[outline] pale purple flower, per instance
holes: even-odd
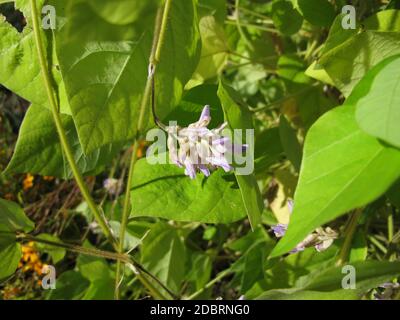
[[[284,236],[287,230],[287,224],[279,223],[276,225],[271,227],[274,233],[277,238],[280,238]]]
[[[310,234],[293,249],[289,253],[295,253],[306,250],[305,248],[313,246],[319,253],[329,248],[333,243],[333,242],[338,236],[337,232],[328,227],[324,229],[320,228],[316,229],[313,233]],[[280,238],[284,236],[288,228],[288,224],[279,223],[271,228],[277,238]],[[291,214],[293,210],[293,204],[294,204],[292,200],[288,200],[288,207]]]
[[[220,167],[226,172],[232,171],[233,169],[226,156],[230,153],[242,152],[248,146],[244,145],[236,145],[231,142],[230,138],[221,135],[222,130],[227,126],[226,122],[214,129],[208,129],[207,127],[211,120],[210,109],[207,104],[204,108],[198,121],[189,125],[188,127],[182,128],[178,126],[170,126],[167,128],[168,136],[167,146],[168,145],[170,161],[176,165],[185,168],[184,173],[192,179],[194,179],[199,171],[206,176],[210,175],[212,170]]]

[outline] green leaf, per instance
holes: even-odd
[[[200,61],[191,79],[186,88],[188,89],[203,83],[205,81],[213,78],[217,76],[223,71],[228,59],[230,50],[227,37],[222,24],[219,24],[214,16],[209,15],[201,18],[199,25],[202,45]]]
[[[334,241],[333,245],[323,252],[319,252],[314,248],[307,248],[303,251],[293,254],[291,254],[282,259],[270,260],[273,265],[266,272],[266,285],[264,291],[267,289],[273,289],[290,288],[294,287],[297,279],[310,273],[323,268],[327,265],[330,266],[334,264],[339,250],[338,244]]]
[[[351,95],[349,99],[357,100],[356,107],[356,118],[359,125],[366,133],[381,139],[397,147],[400,147],[400,132],[397,127],[400,121],[400,98],[399,94],[400,88],[400,56],[395,56],[385,60],[372,69],[359,83]]]
[[[303,21],[302,17],[297,10],[293,8],[293,4],[290,1],[284,0],[273,1],[272,8],[272,17],[274,24],[279,31],[286,35],[291,35],[297,32],[301,28]]]
[[[366,19],[363,23],[364,27],[369,30],[377,30],[383,32],[400,32],[400,10],[383,10],[385,11],[380,11]]]
[[[350,290],[338,290],[329,292],[311,291],[307,290],[291,289],[275,289],[264,292],[261,296],[257,297],[258,300],[354,300],[358,299],[358,295],[356,291]]]
[[[19,205],[13,202],[2,199],[0,199],[0,231],[10,231],[12,232],[19,231],[30,232],[34,227],[34,223],[26,217],[24,212]]]
[[[35,44],[33,32],[30,22],[30,5],[25,1],[17,1],[17,8],[21,9],[27,18],[28,24],[24,29],[22,33],[20,33],[0,16],[0,32],[1,36],[0,47],[0,68],[2,71],[0,74],[0,83],[10,90],[32,103],[50,108],[42,77]],[[56,85],[57,92],[60,103],[60,112],[70,114],[70,110],[66,98],[65,89],[62,82],[60,73],[57,67],[58,62],[53,46],[51,33],[46,33],[42,30],[44,44],[47,48],[47,52],[53,53],[48,58],[51,69],[52,80]]]
[[[328,0],[297,0],[298,7],[300,11],[306,20],[312,24],[318,26],[327,27],[331,25],[336,15],[334,7]]]
[[[92,282],[98,280],[111,278],[111,271],[105,259],[99,258],[94,257],[86,255],[79,255],[77,262],[77,265],[80,272],[85,278]]]
[[[176,121],[181,127],[185,127],[197,121],[205,105],[210,105],[211,121],[208,127],[213,128],[217,127],[223,123],[224,119],[223,111],[221,105],[217,92],[218,86],[213,84],[203,84],[195,87],[187,91],[178,105],[165,119],[165,124],[169,121]]]
[[[199,0],[198,3],[198,9],[199,15],[201,18],[208,15],[213,15],[216,19],[217,22],[222,25],[224,24],[226,16],[227,16],[227,5],[226,0]]]
[[[139,108],[147,77],[147,68],[152,42],[152,27],[154,23],[145,26],[135,22],[123,26],[110,23],[103,19],[99,13],[105,6],[94,1],[89,4],[81,1],[73,1],[66,9],[68,22],[57,36],[57,51],[68,97],[81,144],[85,153],[89,153],[95,149],[113,142],[128,140],[135,135],[139,114]],[[190,78],[197,65],[200,51],[196,9],[193,0],[188,1],[180,0],[172,3],[156,78],[158,116],[163,119],[179,101],[186,83]],[[144,119],[150,119],[147,113]]]
[[[314,61],[307,69],[305,72],[306,75],[310,77],[330,85],[333,86],[334,86],[334,82],[333,81],[325,70],[325,69],[321,68],[323,67],[316,62],[318,61]]]
[[[296,130],[293,129],[288,121],[284,115],[281,115],[280,120],[279,133],[280,131],[280,138],[287,157],[290,161],[294,167],[297,172],[299,172],[301,163],[302,155],[302,148],[297,138]]]
[[[90,283],[90,284],[85,294],[82,298],[82,300],[110,300],[114,299],[115,281],[114,279],[107,277],[109,278],[105,278],[97,279]]]
[[[140,20],[141,23],[146,23],[153,24],[153,14],[157,7],[161,1],[157,0],[139,1],[122,0],[118,0],[104,1],[100,2],[96,0],[89,0],[88,2],[93,10],[101,17],[108,22],[112,24],[119,25],[126,25],[131,24]]]
[[[171,290],[178,293],[185,273],[185,248],[176,229],[164,223],[156,223],[151,229],[148,235],[143,242],[141,249],[141,261],[145,268],[154,275]]]
[[[328,37],[325,42],[322,50],[321,55],[328,53],[332,49],[340,45],[350,38],[356,35],[360,31],[360,27],[356,25],[356,29],[343,29],[342,22],[345,15],[343,14],[339,14],[334,21],[329,31]]]
[[[135,217],[142,216],[146,216],[161,217],[167,219],[172,219],[178,221],[193,221],[211,223],[228,223],[236,221],[243,218],[246,214],[241,197],[241,193],[236,184],[235,177],[231,174],[227,174],[220,170],[215,171],[207,178],[198,174],[196,179],[192,180],[185,176],[182,169],[174,165],[168,164],[164,165],[148,163],[147,159],[141,159],[136,164],[131,191],[132,205],[132,211],[131,216]]]
[[[18,264],[20,260],[22,255],[21,248],[20,244],[16,242],[15,235],[10,235],[0,234],[0,280],[1,280],[11,275],[15,272],[18,267]]]
[[[400,53],[400,34],[393,32],[386,32],[366,31],[351,38],[322,57],[320,61],[321,65],[323,66],[335,83],[345,96],[348,96],[360,79],[374,66],[386,58]]]
[[[354,236],[351,246],[351,248],[349,256],[349,262],[352,263],[356,261],[362,261],[366,260],[368,253],[368,248],[366,238],[363,232],[364,231],[359,230]]]
[[[374,200],[386,191],[399,176],[400,154],[398,150],[384,146],[379,141],[360,130],[355,120],[355,110],[353,106],[345,105],[329,112],[319,119],[309,131],[305,142],[303,162],[298,185],[295,194],[294,207],[287,233],[274,249],[272,256],[277,256],[287,252],[293,248],[317,227],[351,210],[364,205]],[[375,181],[371,186],[370,181]]]
[[[50,245],[38,242],[35,244],[39,251],[44,252],[50,255],[51,258],[53,263],[56,264],[62,260],[65,257],[66,251],[64,248]],[[37,236],[37,238],[49,241],[56,242],[60,242],[59,238],[50,234],[41,234]]]
[[[195,252],[190,255],[190,259],[188,259],[190,266],[186,269],[189,270],[186,280],[194,282],[195,286],[195,290],[199,290],[203,288],[207,284],[210,279],[212,271],[212,261],[209,255]]]
[[[244,269],[241,280],[240,292],[243,293],[247,292],[257,281],[264,278],[264,262],[266,258],[266,248],[268,248],[267,243],[263,242],[258,242],[251,247],[245,256],[244,265]]]
[[[356,289],[361,293],[378,286],[395,278],[400,274],[400,262],[376,261],[370,260],[372,261],[361,261],[352,263],[356,273]],[[344,274],[341,267],[332,267],[327,269],[318,271],[310,275],[306,280],[302,280],[304,284],[304,288],[308,290],[331,291],[341,288],[342,281]]]
[[[376,261],[353,262],[352,265],[355,269],[356,289],[342,289],[342,280],[346,274],[341,267],[331,267],[327,269],[318,270],[312,273],[301,280],[302,284],[301,287],[281,290],[272,290],[264,292],[258,299],[264,299],[273,300],[277,299],[302,300],[356,300],[361,298],[367,291],[395,278],[400,274],[400,262]]]
[[[268,170],[270,166],[280,161],[284,156],[284,150],[281,142],[279,128],[275,126],[275,128],[268,129],[263,131],[256,136],[254,156],[255,158],[255,170],[256,174],[262,173]]]
[[[246,129],[253,129],[252,116],[248,108],[241,99],[239,95],[230,87],[224,84],[223,81],[220,81],[218,93],[224,112],[225,118],[229,126],[232,130],[237,129],[242,129],[242,141],[247,136]],[[261,221],[261,217],[264,207],[263,200],[254,174],[242,175],[235,173],[236,178],[240,189],[244,205],[252,228],[254,229]],[[248,144],[248,152],[254,152],[254,145],[248,141],[245,142]],[[254,159],[252,156],[251,160],[254,167]]]
[[[45,176],[54,176],[67,179],[73,177],[72,172],[65,157],[60,143],[55,125],[50,111],[38,105],[31,105],[27,112],[21,127],[13,157],[6,169],[6,173],[33,173]],[[121,145],[116,144],[104,146],[91,152],[88,156],[84,154],[80,144],[73,121],[71,116],[65,115],[61,115],[62,122],[74,155],[75,160],[81,173],[88,175],[95,174],[102,170],[112,159],[119,152]]]
[[[87,279],[82,276],[79,272],[70,270],[63,273],[57,278],[56,289],[52,290],[49,290],[49,293],[47,299],[54,300],[78,300],[82,298],[90,283]]]
[[[255,243],[260,242],[267,243],[265,242],[271,241],[270,237],[268,235],[265,230],[261,225],[254,230],[255,231],[249,232],[244,236],[238,239],[237,239],[232,242],[227,244],[226,247],[234,251],[239,252],[243,254],[247,252]]]

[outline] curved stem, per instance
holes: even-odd
[[[96,204],[90,194],[90,193],[78,168],[66,135],[59,112],[58,105],[51,82],[42,39],[39,24],[39,16],[35,1],[36,0],[30,0],[32,15],[34,36],[42,75],[43,76],[44,84],[50,105],[52,115],[63,151],[64,152],[74,177],[83,197],[87,203],[100,227],[107,238],[112,245],[117,249],[117,242],[113,236],[112,232]]]
[[[20,242],[31,241],[65,249],[69,251],[89,256],[113,260],[122,262],[130,266],[135,272],[138,278],[148,289],[152,293],[154,297],[158,298],[169,299],[161,293],[154,286],[147,277],[151,279],[164,290],[174,299],[175,295],[155,277],[147,271],[136,261],[126,254],[122,253],[118,253],[91,248],[83,247],[78,245],[65,243],[60,241],[52,241],[21,232],[17,233],[9,232],[0,232],[1,233],[13,234],[16,236],[16,240]]]
[[[59,137],[61,145],[72,171],[77,184],[84,198],[92,212],[97,222],[105,235],[114,248],[119,251],[123,243],[123,239],[119,245],[117,241],[113,236],[112,232],[99,208],[93,200],[80,172],[77,166],[62,123],[57,102],[51,82],[43,44],[40,31],[38,11],[36,5],[35,0],[30,0],[32,15],[34,35],[38,54],[39,61],[44,82],[50,105],[53,118]],[[146,274],[161,286],[165,291],[170,292],[159,280],[148,272],[138,263],[127,256],[124,256],[119,253],[107,253],[107,256],[104,256],[104,251],[63,244],[66,249],[80,253],[93,255],[99,257],[116,260],[121,269],[121,262],[130,264],[141,270],[138,279],[148,288],[150,292],[153,292],[152,286],[148,285],[148,280],[144,278],[143,274]],[[52,243],[55,245],[62,246],[58,243]],[[35,241],[42,241],[37,239]]]
[[[204,287],[200,289],[185,299],[186,300],[191,300],[195,299],[202,293],[206,290],[210,288],[216,283],[223,279],[225,277],[234,272],[230,271],[232,270],[226,269],[220,273],[213,279],[207,283]]]
[[[127,181],[122,213],[122,218],[120,232],[119,253],[123,252],[123,247],[128,220],[131,207],[130,204],[131,199],[130,194],[130,188],[132,184],[134,169],[137,160],[138,138],[142,133],[144,122],[144,117],[150,96],[152,94],[152,102],[154,105],[154,79],[156,68],[160,58],[162,45],[164,41],[167,26],[169,11],[171,7],[172,0],[166,0],[163,11],[160,9],[157,15],[153,44],[149,61],[149,72],[144,91],[140,107],[140,111],[137,128],[138,133],[134,143],[130,164]],[[118,287],[121,279],[122,267],[120,262],[117,262],[117,269],[115,299],[119,299],[119,289]]]
[[[351,246],[356,229],[357,229],[358,221],[363,211],[363,209],[358,209],[350,216],[348,224],[346,229],[344,242],[341,249],[339,254],[339,258],[336,264],[336,265],[340,266],[344,264],[348,259],[351,248]]]
[[[240,0],[235,0],[236,19],[236,26],[239,33],[241,37],[245,42],[251,51],[254,51],[254,47],[250,40],[247,37],[247,36],[243,30],[242,27],[240,20]]]

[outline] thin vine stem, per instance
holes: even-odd
[[[113,235],[111,230],[95,202],[91,196],[87,186],[78,168],[76,163],[64,129],[62,123],[57,102],[51,82],[42,39],[39,24],[39,16],[35,0],[30,0],[32,15],[34,37],[38,55],[41,71],[43,78],[44,84],[50,105],[53,118],[63,151],[66,157],[76,182],[84,198],[92,212],[97,222],[105,235],[114,248],[117,248],[117,242]]]
[[[185,299],[186,300],[194,300],[206,290],[210,288],[216,283],[220,281],[225,277],[233,273],[230,269],[226,269],[218,274],[215,278],[210,281],[204,286],[200,289]]]
[[[161,50],[164,40],[167,27],[168,18],[172,0],[166,0],[163,11],[160,9],[157,14],[154,36],[152,49],[150,55],[149,62],[148,75],[141,103],[140,108],[140,112],[138,120],[137,129],[138,133],[133,146],[133,152],[131,157],[129,169],[123,206],[119,239],[120,243],[119,248],[119,253],[123,252],[123,247],[129,215],[131,207],[130,187],[132,183],[134,170],[137,159],[137,151],[139,143],[138,139],[142,134],[144,123],[144,117],[150,96],[152,97],[152,106],[154,109],[154,79],[157,66],[161,56]],[[119,288],[122,270],[122,266],[120,262],[117,262],[117,269],[115,298],[119,300]],[[158,120],[152,109],[152,111],[156,124]],[[158,292],[161,296],[163,295]]]
[[[345,233],[345,238],[339,254],[339,257],[337,261],[336,265],[340,266],[344,264],[348,260],[352,242],[354,237],[355,232],[357,228],[359,218],[360,218],[363,211],[363,209],[358,209],[350,216],[349,220]]]
[[[39,20],[39,16],[35,0],[30,0],[32,15],[33,27],[35,42],[44,83],[48,97],[54,122],[58,133],[61,145],[72,171],[74,177],[83,197],[87,203],[100,227],[110,243],[118,251],[121,246],[114,237],[112,232],[99,208],[91,196],[88,188],[77,166],[70,146],[60,117],[58,105],[51,82],[42,39],[40,31]],[[157,283],[174,298],[173,293],[167,288],[153,275],[143,268],[140,264],[135,261],[130,260],[116,259],[123,256],[110,255],[108,252],[108,259],[113,259],[117,261],[117,264],[121,266],[121,262],[132,264],[138,270],[137,277],[142,283],[154,296],[160,298],[165,296],[161,293],[154,294],[155,291],[159,291],[143,276],[145,274]],[[70,250],[78,252],[77,246],[64,245]],[[81,247],[79,253],[90,254],[88,250]],[[91,251],[92,254],[101,254],[102,251]]]
[[[162,282],[149,272],[139,263],[127,254],[100,250],[96,248],[91,248],[83,247],[78,245],[65,243],[61,241],[52,241],[21,232],[16,233],[10,232],[0,232],[1,233],[13,234],[18,242],[26,242],[31,241],[46,244],[55,247],[63,248],[69,251],[89,256],[123,262],[125,264],[131,266],[139,280],[145,285],[155,298],[169,299],[159,292],[149,280],[151,279],[171,296],[171,298],[176,298],[175,294],[168,289]]]

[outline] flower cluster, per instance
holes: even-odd
[[[41,260],[33,242],[26,243],[28,244],[22,246],[22,257],[19,263],[19,268],[21,268],[23,272],[27,272],[32,271],[36,273],[36,274],[40,276],[42,274],[42,270],[45,265]]]
[[[223,129],[227,126],[226,122],[214,129],[208,129],[207,127],[211,120],[210,112],[210,108],[207,104],[204,108],[198,121],[189,125],[188,127],[182,128],[178,126],[171,126],[167,127],[168,137],[167,145],[168,145],[170,161],[180,167],[185,167],[185,174],[193,180],[196,176],[197,172],[201,172],[206,176],[210,176],[210,170],[221,167],[226,173],[234,169],[229,163],[227,155],[234,153],[243,152],[247,146],[245,145],[234,145],[228,137],[221,135]]]
[[[28,173],[24,179],[23,182],[23,190],[26,191],[32,188],[34,184],[34,176],[29,173]]]
[[[338,236],[337,232],[329,227],[324,228],[317,228],[314,232],[310,234],[293,249],[289,253],[294,253],[305,250],[305,248],[313,246],[318,252],[324,251],[331,246],[333,242]],[[271,228],[277,238],[280,238],[284,236],[287,230],[288,225],[280,223]],[[290,200],[288,204],[291,213],[293,209],[293,204]]]

